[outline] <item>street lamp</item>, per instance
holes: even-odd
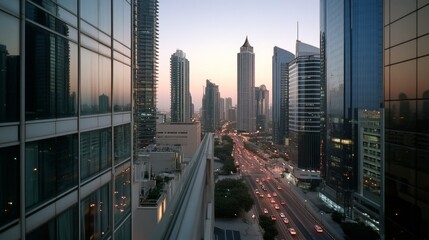
[[[324,218],[322,218],[324,214],[324,212],[322,211],[320,211],[320,219],[321,225],[323,228],[323,223],[322,219]]]
[[[304,199],[305,205],[305,209],[307,209],[306,205],[307,201],[307,199]]]

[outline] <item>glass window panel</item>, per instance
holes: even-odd
[[[385,51],[384,49],[384,66],[386,66],[390,65],[390,49],[386,49]]]
[[[418,36],[420,36],[429,33],[429,5],[428,5],[423,8],[418,10],[417,14],[418,18],[418,26],[417,24],[418,30]]]
[[[115,235],[115,240],[129,240],[133,239],[131,237],[131,218],[128,218],[120,227],[120,228],[116,230]]]
[[[81,146],[80,153],[81,160],[80,161],[80,172],[82,180],[87,178],[99,171],[100,167],[99,158],[100,160],[100,140],[98,131],[93,131],[89,132],[81,133],[81,137],[80,146]]]
[[[73,26],[76,27],[77,27],[77,17],[73,14],[66,10],[60,7],[58,7],[58,9],[57,16],[61,19]]]
[[[98,26],[98,18],[99,13],[98,4],[98,0],[87,0],[83,1],[80,1],[81,7],[80,5],[80,10],[81,18],[86,20],[88,22],[95,26]]]
[[[114,31],[114,38],[122,43],[127,47],[131,47],[131,7],[129,2],[125,0],[114,0],[114,6],[113,11],[114,9],[113,17],[114,27],[113,25]]]
[[[389,0],[391,1],[390,8],[390,21],[394,21],[410,13],[411,12],[416,10],[416,0],[410,0],[406,1],[400,0]]]
[[[396,45],[400,43],[405,42],[412,39],[416,37],[416,13],[413,13],[401,19],[396,22],[395,22],[390,25],[391,29],[390,33],[391,33],[390,37],[391,45],[392,46]]]
[[[390,121],[390,128],[399,130],[414,131],[416,130],[416,100],[401,100],[399,101],[390,101],[390,107],[389,111]]]
[[[97,114],[99,111],[99,67],[98,54],[83,48],[81,48],[81,112],[83,115],[92,114]]]
[[[427,36],[419,37],[417,41],[418,41],[418,53],[417,53],[419,57],[425,55],[429,55],[429,35],[425,35]]]
[[[416,46],[417,42],[414,40],[398,45],[394,47],[390,48],[390,62],[391,64],[403,61],[409,60],[416,57]]]
[[[99,5],[99,14],[98,25],[101,30],[110,35],[111,35],[111,1],[109,0],[99,0],[98,7]]]
[[[429,96],[427,99],[421,100],[417,100],[417,124],[418,124],[417,128],[419,131],[420,132],[424,132],[428,133],[429,131]]]
[[[110,234],[110,227],[109,223],[110,215],[109,184],[106,184],[81,201],[81,239],[106,239]]]
[[[390,67],[384,67],[384,99],[386,100],[390,100]]]
[[[19,216],[19,185],[20,180],[19,175],[19,146],[8,147],[0,148],[0,210],[0,227],[18,218]]]
[[[116,164],[130,157],[131,155],[131,128],[129,124],[125,124],[127,125],[123,125],[115,127],[114,132],[114,144],[115,164]]]
[[[3,9],[10,11],[15,14],[19,15],[19,11],[20,1],[2,0],[0,0],[0,8]],[[1,25],[1,21],[0,23]],[[3,29],[2,27],[1,29]]]
[[[63,6],[74,13],[77,14],[77,0],[56,0],[59,4]]]
[[[115,178],[114,206],[115,224],[119,224],[130,212],[131,208],[131,171],[130,166],[126,168],[121,170],[121,171]]]
[[[0,27],[1,31],[8,34],[0,34],[0,123],[18,121],[19,117],[19,104],[20,100],[19,93],[19,68],[20,64],[19,47],[19,20],[16,18],[10,15],[0,11]],[[0,0],[0,5],[2,4]]]
[[[104,113],[111,112],[111,103],[110,105],[111,97],[111,59],[100,55],[99,58],[99,95],[100,113]]]
[[[55,139],[48,139],[39,141],[27,143],[25,151],[26,153],[25,160],[26,164],[25,169],[26,191],[26,207],[27,209],[31,207],[36,206],[46,200],[56,195],[56,156]]]
[[[417,82],[418,90],[418,98],[420,98],[429,99],[429,56],[425,56],[427,57],[419,58],[418,61],[418,67],[417,65],[418,71],[417,78],[418,78]]]
[[[412,60],[398,64],[392,65],[390,67],[390,99],[416,99],[416,60]]]
[[[77,110],[77,99],[76,95],[77,91],[77,78],[76,74],[77,66],[77,49],[76,45],[63,38],[48,32],[29,23],[26,23],[26,35],[34,41],[26,41],[26,118],[29,120],[76,116]]]
[[[101,153],[100,158],[100,169],[103,170],[111,166],[112,157],[111,153],[112,145],[111,130],[110,128],[108,129],[100,130]]]
[[[390,7],[390,0],[384,0],[384,5],[383,3],[384,9],[383,13],[384,15],[384,23],[386,24],[390,22],[390,15],[389,11]]]
[[[75,135],[62,136],[57,138],[56,148],[57,160],[56,165],[57,191],[57,195],[77,185],[78,179],[78,141],[76,133]]]

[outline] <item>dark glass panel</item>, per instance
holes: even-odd
[[[0,148],[0,227],[6,224],[19,217],[19,162],[20,161],[19,154],[19,146],[8,147]]]
[[[112,157],[111,153],[112,145],[111,132],[110,128],[108,129],[100,130],[100,141],[101,145],[100,154],[100,170],[103,170],[111,166]]]
[[[384,67],[384,99],[386,100],[390,100],[390,67]]]
[[[117,164],[123,160],[124,160],[130,157],[131,153],[131,128],[129,124],[126,125],[118,126],[114,128],[114,148],[115,164]]]
[[[413,13],[391,24],[390,27],[391,34],[390,36],[391,46],[393,46],[410,40],[414,38],[416,38],[416,13]]]
[[[121,170],[121,171],[115,178],[114,206],[115,224],[119,224],[131,211],[131,171],[130,167],[128,167]]]
[[[427,99],[429,100],[429,56],[427,56],[418,59],[418,63],[417,70],[418,68],[417,80],[418,94],[418,98],[422,98]]]
[[[61,193],[74,186],[77,185],[78,175],[77,169],[78,167],[78,142],[77,135],[67,135],[69,136],[58,137],[56,145],[58,150],[56,151],[57,157],[56,170],[57,178],[57,194]]]
[[[20,1],[16,0],[10,1],[12,0],[0,0],[0,9],[4,9],[10,11],[15,14],[18,15],[19,15],[19,11]],[[1,25],[1,21],[0,23]],[[1,29],[3,29],[2,27]]]
[[[91,114],[95,114],[99,113],[99,75],[99,67],[98,54],[95,53],[84,48],[81,48],[81,62],[80,60],[81,68],[81,114],[86,115]]]
[[[111,141],[111,132],[110,127],[106,129],[98,130],[87,132],[81,134],[81,153],[81,169],[80,171],[82,180],[86,179],[103,170],[107,168],[111,165],[112,156],[111,155],[111,150],[112,146]]]
[[[104,113],[111,112],[111,84],[112,86],[111,79],[111,59],[103,56],[99,54],[99,94],[98,92],[99,98],[99,111],[100,113]]]
[[[69,10],[76,14],[77,14],[77,0],[56,0],[59,4],[65,7]]]
[[[390,63],[392,64],[403,61],[409,60],[416,57],[416,47],[417,42],[413,40],[413,41],[406,42],[391,48],[390,51]]]
[[[409,61],[393,65],[390,66],[390,99],[401,99],[399,100],[408,99],[416,99],[416,60]]]
[[[424,132],[428,133],[429,131],[429,96],[428,98],[421,100],[417,100],[417,128],[419,131],[420,132]],[[429,90],[428,93],[426,94],[429,94]]]
[[[33,41],[26,41],[26,116],[27,120],[56,118],[57,117],[67,117],[76,116],[77,110],[77,98],[76,94],[77,90],[77,78],[75,70],[77,70],[77,49],[76,45],[54,34],[48,32],[29,23],[26,23],[26,35]]]
[[[401,100],[399,101],[390,101],[390,128],[399,130],[414,131],[416,130],[416,100]]]
[[[419,57],[426,55],[429,55],[429,43],[428,45],[429,39],[429,34],[418,38],[417,51],[418,51],[417,54]]]
[[[19,20],[16,18],[10,15],[0,11],[0,27],[1,31],[8,34],[0,34],[0,123],[5,122],[11,122],[18,121],[19,117],[19,104],[20,100],[19,93],[19,68],[20,64],[19,47]]]
[[[418,23],[417,28],[418,36],[421,36],[426,34],[429,33],[429,5],[427,5],[423,8],[419,9],[417,13],[418,19],[417,18]]]
[[[113,90],[113,104],[115,112],[130,111],[131,107],[131,71],[130,67],[124,64],[114,60],[114,71],[113,69],[114,74],[113,85],[114,89]]]
[[[81,2],[81,17],[94,26],[101,30],[110,35],[111,33],[111,1],[101,0],[86,0]],[[98,32],[88,32],[97,38],[98,38]]]
[[[106,239],[109,237],[111,228],[109,224],[109,220],[111,215],[110,207],[109,194],[109,184],[106,184],[81,201],[81,239]]]
[[[390,21],[392,22],[410,13],[411,12],[416,10],[416,0],[409,0],[405,1],[401,0],[389,0],[391,1],[390,6]]]
[[[129,240],[133,239],[131,237],[131,218],[128,218],[120,227],[120,228],[116,230],[115,235],[115,240]]]
[[[125,0],[114,0],[113,13],[113,20],[114,24],[113,28],[114,38],[122,43],[126,46],[130,48],[131,46],[131,6],[129,2]]]

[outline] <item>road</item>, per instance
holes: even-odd
[[[240,167],[240,173],[247,184],[252,191],[255,202],[254,211],[257,217],[262,214],[269,216],[274,216],[277,218],[276,223],[276,227],[279,232],[277,239],[334,239],[326,232],[320,233],[316,232],[314,225],[321,225],[319,216],[314,217],[306,208],[306,202],[294,194],[289,184],[284,182],[280,181],[280,175],[273,173],[270,169],[265,166],[265,161],[259,157],[244,148],[241,136],[230,135],[235,142],[234,153],[235,161]],[[280,216],[281,211],[290,222],[285,224]],[[296,231],[296,235],[292,236],[289,232],[288,228],[294,228]],[[286,202],[284,205],[279,204],[282,199]],[[274,207],[277,203],[280,209],[276,210]],[[263,213],[264,208],[268,210],[268,214]],[[269,193],[272,197],[267,197]],[[278,196],[272,196],[276,194]],[[256,193],[258,190],[259,194]]]

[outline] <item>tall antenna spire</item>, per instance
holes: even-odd
[[[297,20],[297,40],[299,40],[299,23]]]

